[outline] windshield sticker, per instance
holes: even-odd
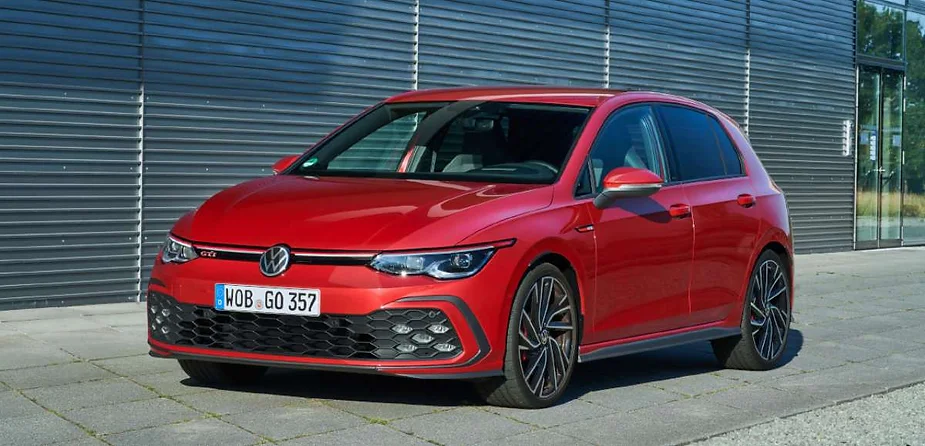
[[[302,164],[302,167],[305,168],[310,167],[314,165],[318,162],[318,158],[314,157],[309,159]]]

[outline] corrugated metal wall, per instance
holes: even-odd
[[[386,96],[409,89],[481,84],[548,84],[660,90],[696,97],[747,123],[757,150],[792,199],[799,250],[851,249],[853,163],[841,155],[843,119],[853,119],[853,2],[829,0],[369,0],[226,0],[21,0],[0,3],[0,308],[136,299],[165,232],[176,218],[219,189],[270,172],[270,164],[282,155],[299,152],[339,123]]]
[[[138,1],[56,2],[19,1],[0,4],[0,254],[0,307],[57,305],[75,301],[135,300],[138,293],[139,162],[140,150],[139,132],[141,72],[140,53],[141,44],[140,5]]]
[[[694,98],[718,107],[741,122],[746,116],[746,2],[741,0],[642,0],[638,1],[612,1],[610,16],[610,88],[647,89],[668,92]]]
[[[145,109],[144,125],[143,266],[142,277],[146,277],[166,232],[177,218],[223,188],[270,172],[270,165],[282,156],[300,152],[348,118],[385,97],[412,89],[413,4],[411,0],[364,2],[282,0],[272,1],[146,0],[145,4],[144,53]]]
[[[855,97],[855,7],[854,1],[832,0],[751,0],[751,33],[750,138],[766,167],[787,194],[793,218],[796,244],[803,251],[825,251],[853,249],[854,183],[854,156],[843,153],[845,138],[844,121],[854,121]]]
[[[419,49],[419,88],[438,88],[462,85],[547,84],[578,86],[602,86],[605,81],[605,23],[606,6],[604,0],[572,0],[529,2],[518,0],[425,0],[420,2]]]

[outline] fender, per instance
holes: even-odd
[[[751,275],[758,258],[768,245],[772,243],[777,243],[783,246],[787,252],[789,262],[791,309],[793,305],[794,295],[794,262],[793,251],[791,241],[789,234],[778,228],[765,222],[761,227],[762,232],[758,239],[750,259],[751,268],[749,268],[743,280],[743,288],[740,293],[743,297],[747,292]],[[723,325],[738,325],[740,322],[741,315],[744,310],[744,299],[741,299],[734,308]]]
[[[581,313],[586,319],[593,310],[591,305],[594,288],[596,246],[593,232],[579,233],[573,228],[589,224],[590,220],[586,212],[578,202],[567,206],[548,208],[501,222],[483,230],[465,239],[462,244],[482,243],[505,234],[517,234],[517,243],[512,248],[520,257],[511,273],[510,280],[505,285],[504,304],[499,307],[499,318],[505,321],[509,319],[514,296],[525,274],[535,263],[538,259],[547,254],[556,254],[566,259],[575,271]],[[507,324],[488,336],[498,336],[491,339],[503,339],[507,334]],[[546,233],[555,235],[543,237]]]

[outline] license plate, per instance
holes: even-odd
[[[308,316],[320,316],[320,289],[304,289],[254,286],[227,284],[215,284],[215,310]]]

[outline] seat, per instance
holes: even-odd
[[[462,153],[457,155],[444,167],[443,172],[466,172],[483,167],[482,156],[475,154]]]
[[[489,166],[506,162],[505,155],[506,141],[499,124],[495,122],[489,130],[476,131],[466,131],[463,136],[461,152],[452,158],[443,169],[442,172],[465,172]]]

